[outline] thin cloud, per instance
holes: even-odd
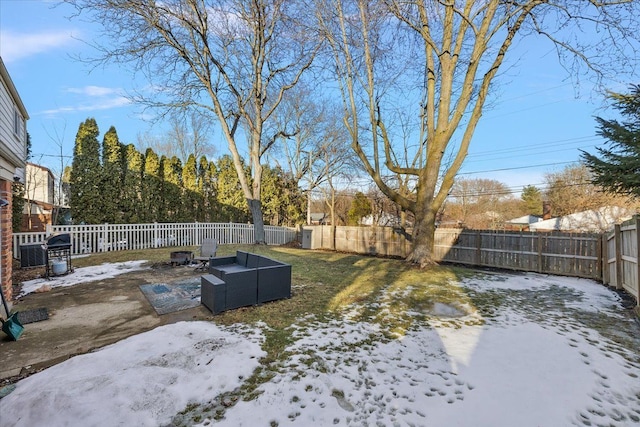
[[[73,31],[67,30],[50,31],[35,33],[18,33],[4,30],[0,32],[0,51],[4,62],[8,64],[14,62],[55,49],[64,47],[75,42],[77,36]]]
[[[119,90],[117,89],[105,87],[89,85],[81,88],[68,88],[66,92],[77,94],[85,95],[93,97],[100,97],[110,95],[118,92]]]
[[[97,102],[75,106],[67,106],[54,109],[44,110],[38,114],[51,116],[63,113],[77,112],[96,111],[117,108],[129,105],[131,103],[130,99],[123,96],[117,96],[117,97],[100,100]]]

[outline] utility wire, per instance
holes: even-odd
[[[569,161],[565,162],[561,162],[547,163],[532,165],[516,167],[494,169],[478,171],[466,172],[461,172],[457,175],[467,175],[483,173],[494,172],[525,169],[532,168],[548,166],[563,165],[576,163],[578,161]]]

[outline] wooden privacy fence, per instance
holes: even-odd
[[[71,234],[72,254],[78,254],[109,251],[114,250],[125,250],[155,248],[171,246],[199,246],[203,238],[215,238],[219,244],[248,244],[254,242],[254,226],[250,224],[224,223],[153,223],[151,224],[111,224],[89,225],[67,225],[48,227],[47,232],[27,233],[13,233],[13,251],[14,257],[20,257],[20,246],[32,244],[42,243],[47,236],[53,233],[67,233]],[[296,230],[292,228],[272,226],[265,226],[265,239],[268,245],[275,245],[288,243],[296,239],[297,235]]]
[[[596,279],[600,280],[602,276],[601,236],[597,234],[554,232],[543,233],[510,231],[441,229],[436,232],[435,241],[435,256],[438,260],[478,266],[499,268]]]
[[[567,233],[557,232],[544,233],[508,231],[447,229],[437,229],[435,235],[435,260],[478,266],[491,267],[597,279],[602,280],[602,237],[598,234]],[[366,254],[405,257],[410,248],[410,242],[405,234],[388,227],[347,227],[315,226],[304,229],[312,229],[311,247]]]
[[[634,296],[640,306],[640,288],[639,284],[640,272],[640,264],[638,260],[638,249],[640,241],[640,233],[638,232],[639,216],[635,215],[634,218],[619,225],[615,225],[613,230],[605,233],[603,246],[604,252],[603,258],[604,262],[603,282],[617,289],[623,289],[630,294]]]

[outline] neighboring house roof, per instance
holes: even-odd
[[[556,230],[567,231],[590,232],[602,232],[611,228],[614,224],[619,223],[632,217],[635,212],[629,209],[615,206],[608,206],[597,209],[585,211],[572,214],[565,216],[537,222],[530,224],[530,231],[541,231]]]
[[[381,226],[399,226],[402,222],[400,217],[384,212],[380,216],[375,219],[373,215],[369,215],[361,219],[361,225],[373,225],[374,223]]]
[[[520,225],[529,225],[537,222],[542,221],[542,218],[538,216],[532,215],[526,215],[521,217],[513,219],[507,221],[505,222],[509,224]]]
[[[28,204],[31,204],[36,205],[40,207],[44,210],[53,210],[55,206],[54,204],[49,203],[36,200],[29,200],[25,201],[24,213],[28,214]]]
[[[41,165],[36,164],[31,162],[26,162],[26,165],[28,165],[32,167],[37,168],[47,173],[53,177],[53,174],[50,169]]]

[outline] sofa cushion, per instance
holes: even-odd
[[[279,266],[284,265],[284,263],[268,258],[264,257],[260,257],[259,266],[260,267],[266,267]]]
[[[236,263],[241,266],[246,267],[247,265],[247,259],[249,254],[247,252],[241,251],[236,251]]]
[[[249,253],[247,257],[246,266],[248,268],[257,268],[261,266],[261,261],[262,257],[258,255],[251,253]]]

